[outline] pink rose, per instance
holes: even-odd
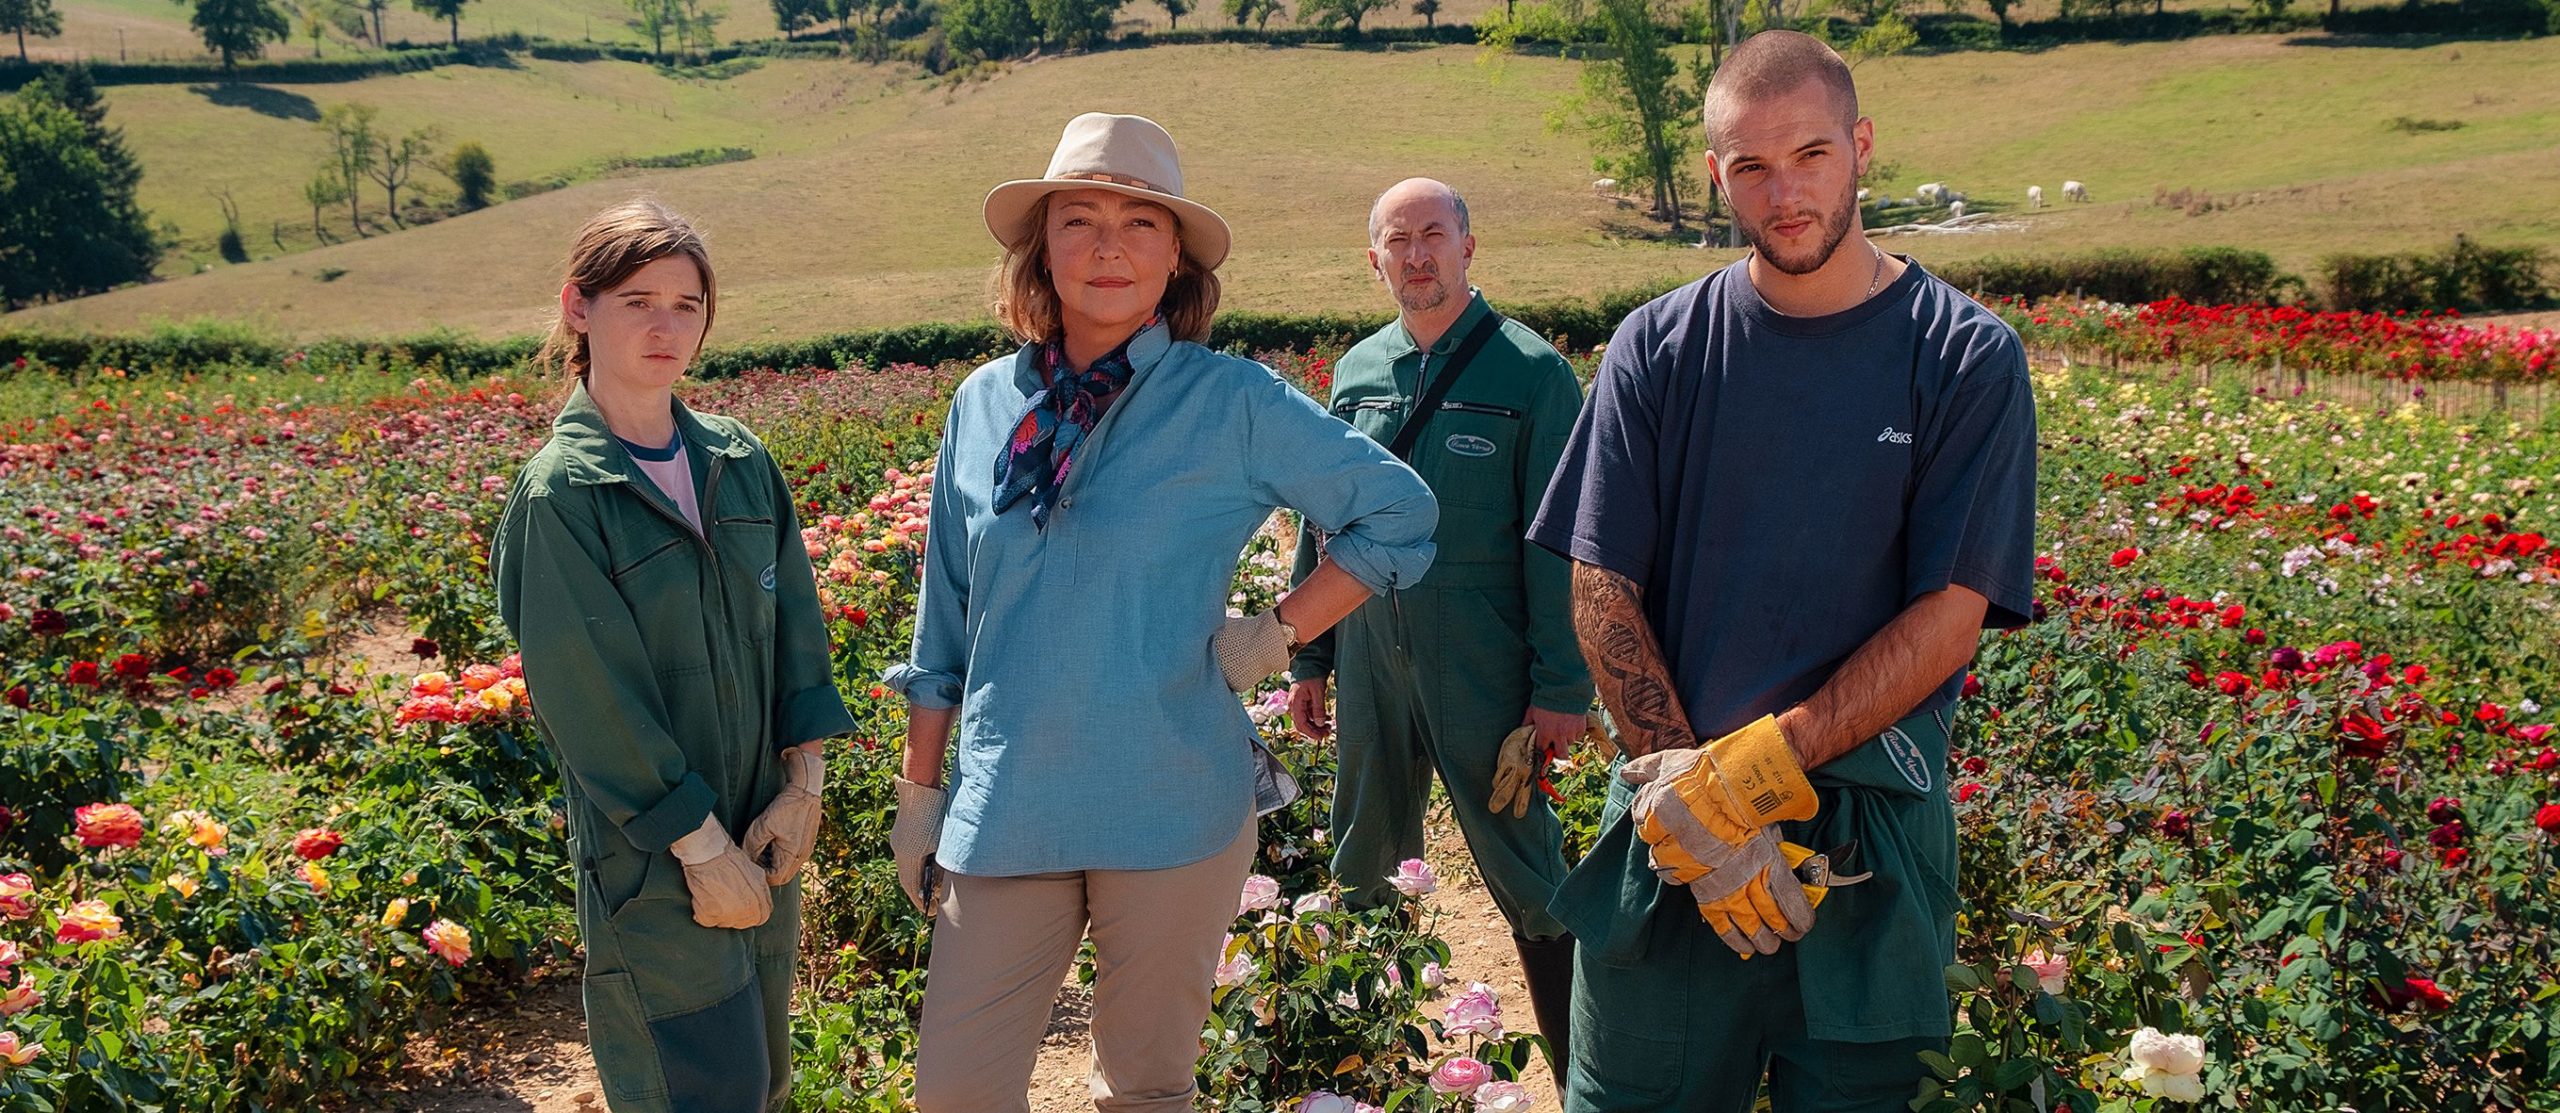
[[[1437,1093],[1472,1093],[1479,1087],[1492,1080],[1491,1067],[1472,1057],[1461,1055],[1445,1061],[1430,1075],[1430,1086]]]

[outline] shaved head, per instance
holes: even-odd
[[[1387,211],[1412,201],[1438,201],[1446,204],[1454,220],[1454,232],[1461,237],[1471,234],[1467,204],[1453,187],[1434,179],[1417,177],[1401,181],[1382,193],[1373,204],[1368,220],[1369,242],[1376,244],[1384,227],[1384,219]]]
[[[1853,127],[1860,116],[1858,98],[1848,65],[1827,45],[1805,33],[1772,29],[1746,39],[1716,68],[1705,98],[1704,121],[1710,150],[1724,151],[1740,116],[1752,107],[1800,92],[1808,83],[1815,83],[1832,98],[1843,130]]]

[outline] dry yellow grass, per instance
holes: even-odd
[[[1236,224],[1237,250],[1227,273],[1230,306],[1283,311],[1373,307],[1358,255],[1367,198],[1411,172],[1446,176],[1468,193],[1480,223],[1479,281],[1502,299],[1546,298],[1701,273],[1729,256],[1650,238],[1633,212],[1593,195],[1581,140],[1547,131],[1545,113],[1576,81],[1571,62],[1519,57],[1489,68],[1469,49],[1359,51],[1202,46],[1105,53],[1022,65],[992,81],[948,90],[912,86],[848,112],[830,109],[764,124],[779,152],[744,163],[592,183],[428,227],[21,313],[9,322],[119,329],[208,314],[300,333],[396,333],[443,325],[489,335],[535,328],[556,280],[557,254],[583,216],[644,187],[698,216],[711,232],[727,298],[720,331],[730,341],[978,314],[993,248],[978,220],[978,199],[993,182],[1038,172],[1066,115],[1089,108],[1144,112],[1164,120],[1182,144],[1194,191]],[[2034,54],[1974,54],[1869,63],[1858,72],[1894,190],[1942,179],[1982,200],[2020,204],[2026,184],[2042,183],[2055,205],[2014,232],[1895,240],[1927,262],[1984,254],[2208,243],[2263,247],[2296,269],[2328,251],[2429,247],[2463,231],[2490,242],[2560,245],[2560,190],[2548,137],[2560,133],[2560,40],[2406,50],[2290,45],[2278,38],[2226,38],[2185,43],[2075,47]],[[546,125],[555,104],[529,104],[514,115],[527,132],[559,145],[694,146],[652,140],[663,128],[699,135],[698,124],[586,116]],[[2155,188],[2196,188],[2239,203],[2197,217],[2150,203]],[[790,62],[753,75],[787,91],[846,67]],[[2393,115],[2462,119],[2459,131],[2408,135],[2385,126]],[[2089,182],[2097,204],[2059,205],[2064,177]],[[472,111],[505,113],[502,96]]]

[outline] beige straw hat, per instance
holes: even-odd
[[[1042,196],[1062,190],[1095,188],[1140,198],[1166,206],[1178,216],[1184,253],[1205,271],[1217,268],[1228,254],[1232,237],[1227,223],[1212,209],[1186,198],[1177,153],[1170,135],[1155,122],[1142,116],[1086,113],[1069,120],[1043,178],[1004,182],[989,192],[984,203],[985,222],[993,235],[1008,247],[1015,247],[1037,230],[1028,226],[1031,210]]]

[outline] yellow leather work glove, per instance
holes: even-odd
[[[1623,764],[1619,777],[1638,789],[1630,810],[1640,836],[1649,846],[1653,868],[1667,883],[1681,885],[1697,881],[1719,862],[1758,836],[1763,827],[1779,821],[1812,819],[1819,808],[1815,794],[1773,717],[1766,716],[1701,748],[1657,751]]]
[[[1782,841],[1775,826],[1769,826],[1703,877],[1688,884],[1704,922],[1742,959],[1775,952],[1782,943],[1800,940],[1814,923],[1814,910],[1829,892],[1827,887],[1805,883],[1794,871],[1815,853],[1806,847]]]

